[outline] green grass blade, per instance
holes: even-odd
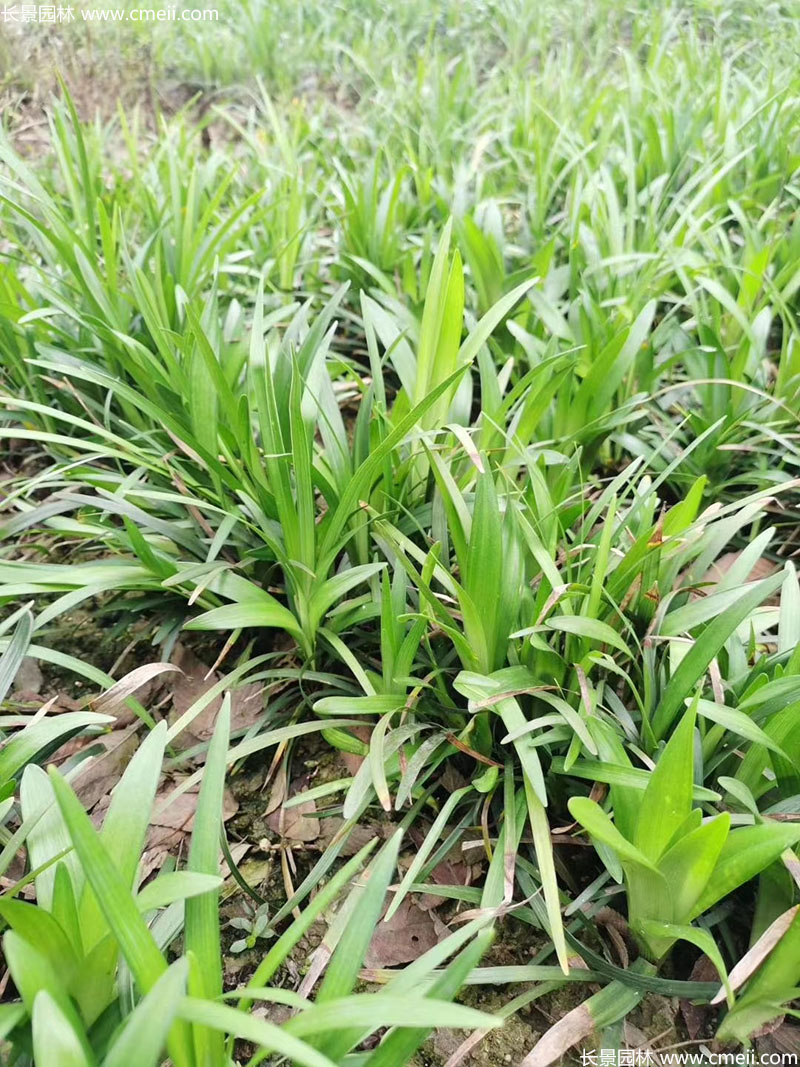
[[[229,741],[231,696],[227,693],[219,712],[206,763],[195,815],[187,868],[192,874],[219,876],[219,842],[221,827],[227,751]],[[218,892],[211,891],[187,899],[185,907],[185,948],[196,960],[200,986],[192,993],[211,999],[222,994],[222,973],[220,931],[218,908]],[[223,1041],[219,1033],[198,1026],[193,1030],[198,1063],[213,1067],[222,1059]]]

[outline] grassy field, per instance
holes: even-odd
[[[224,1],[214,22],[111,22],[77,16],[66,24],[0,25],[0,517],[0,1058],[13,1067],[207,1067],[286,1062],[304,1067],[546,1067],[551,1063],[666,1063],[670,1051],[800,1054],[800,591],[796,563],[800,550],[800,24],[794,4],[727,0],[532,0],[328,4]]]

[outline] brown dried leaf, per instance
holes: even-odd
[[[767,1021],[754,1031],[751,1036],[755,1038],[768,1040],[772,1035],[781,1029],[785,1021],[785,1015],[780,1015]]]
[[[311,800],[289,808],[280,807],[269,814],[266,821],[269,828],[289,842],[306,843],[315,842],[320,835],[320,821],[316,816],[316,804]]]
[[[781,856],[781,860],[787,870],[798,888],[800,888],[800,863],[791,848],[787,848]]]
[[[199,783],[177,797],[161,810],[164,803],[181,782],[162,786],[155,799],[153,815],[147,843],[147,848],[160,848],[167,851],[180,845],[185,837],[192,831],[199,792]],[[227,821],[238,811],[238,804],[232,794],[226,789],[223,800],[223,820]]]
[[[342,848],[341,855],[345,857],[351,857],[361,850],[364,846],[377,837],[387,839],[393,826],[387,823],[373,825],[369,824],[357,824],[350,831]],[[330,816],[321,821],[319,844],[322,847],[327,847],[341,830],[344,824],[344,819],[334,816]]]
[[[407,897],[388,922],[380,921],[370,943],[364,962],[366,968],[384,968],[411,962],[438,943],[439,939],[435,925],[430,913],[422,910]]]
[[[116,713],[117,709],[130,697],[147,683],[166,673],[179,673],[180,667],[169,663],[157,662],[140,666],[129,672],[116,682],[106,691],[90,702],[94,711],[105,714]]]
[[[364,761],[364,756],[346,752],[339,750],[337,753],[339,759],[350,775],[354,776]],[[373,726],[364,724],[348,728],[348,731],[366,744],[370,743]]]
[[[240,862],[236,860],[240,874],[251,887],[257,890],[266,885],[272,872],[274,862],[269,858],[264,859],[252,858]],[[223,877],[227,869],[226,864],[223,869]],[[232,853],[235,860],[237,854]]]
[[[95,744],[103,747],[105,752],[91,759],[87,759],[81,766],[73,784],[76,792],[86,810],[91,811],[97,803],[115,787],[138,747],[139,741],[136,735],[141,723],[138,719],[134,724],[125,729],[117,730],[96,739]]]
[[[741,552],[730,552],[724,554],[714,561],[700,581],[717,584],[728,572],[741,556]],[[761,557],[755,563],[746,580],[752,582],[771,576],[777,569],[776,565],[768,559]]]
[[[172,680],[173,710],[169,717],[170,723],[174,723],[201,697],[218,682],[220,676],[213,672],[208,678],[209,668],[188,648],[178,643],[172,656],[174,664],[183,673]],[[246,728],[257,722],[263,712],[263,702],[257,698],[262,688],[256,684],[249,684],[234,690],[231,697],[231,731]],[[222,704],[222,697],[218,696],[206,706],[180,735],[181,747],[190,747],[194,744],[209,740],[213,733],[217,716]]]
[[[708,1004],[695,1004],[687,999],[680,999],[680,1010],[685,1023],[689,1037],[694,1040],[702,1033],[710,1016],[714,1014]],[[719,977],[716,967],[707,956],[703,955],[696,960],[688,980],[703,982],[719,981]]]
[[[17,671],[14,681],[14,696],[18,698],[23,697],[37,697],[41,692],[43,681],[43,675],[37,660],[27,655],[22,661]]]
[[[429,881],[434,884],[445,886],[466,886],[470,884],[472,872],[470,866],[461,861],[455,862],[445,859],[436,866],[431,873]],[[421,894],[417,899],[418,906],[426,911],[439,907],[446,902],[447,898],[436,896],[432,894]]]
[[[264,813],[265,817],[270,815],[274,812],[284,803],[288,796],[288,785],[286,767],[285,761],[282,761],[275,775],[270,792],[269,798]]]
[[[768,1062],[766,1056],[778,1054],[782,1057],[781,1062],[792,1063],[800,1062],[800,1027],[779,1019],[779,1025],[768,1035],[756,1039],[756,1050],[763,1057],[761,1062]],[[777,1062],[773,1058],[770,1062]]]
[[[257,1018],[263,1019],[274,1025],[280,1026],[289,1021],[292,1017],[294,1013],[291,1007],[282,1004],[265,1002],[250,1010],[249,1014]]]
[[[154,801],[153,813],[140,869],[141,880],[145,880],[148,875],[161,867],[168,854],[180,852],[192,831],[199,792],[199,783],[177,797],[164,807],[165,803],[180,785],[180,780],[169,782],[163,781]],[[226,788],[223,799],[223,820],[227,822],[238,811],[238,803]],[[110,801],[110,794],[106,793],[97,804],[91,814],[92,820],[97,826],[101,825]]]
[[[249,842],[235,842],[229,846],[229,850],[232,860],[240,872],[242,868],[241,863],[253,845]],[[230,868],[220,849],[220,875],[223,879],[227,879],[231,874]]]
[[[546,1067],[555,1062],[559,1062],[569,1049],[592,1033],[594,1025],[589,1009],[583,1003],[570,1011],[551,1027],[546,1032],[520,1064],[520,1067]]]
[[[315,948],[310,957],[308,969],[298,989],[298,994],[303,997],[308,997],[327,966],[334,950],[324,941]]]
[[[442,778],[442,787],[449,793],[453,793],[469,784],[468,780],[457,770],[452,762],[447,762]]]
[[[441,1057],[448,1056],[444,1067],[458,1067],[469,1053],[481,1043],[490,1031],[484,1030],[475,1031],[462,1041],[457,1038],[453,1031],[445,1030],[437,1030],[433,1040],[434,1049]]]

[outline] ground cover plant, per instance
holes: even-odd
[[[41,76],[34,86],[9,58],[0,158],[0,731],[1,1041],[6,1062],[22,1065],[297,1063],[311,1066],[578,1062],[588,1049],[630,1050],[654,1063],[674,1049],[797,1048],[800,779],[800,447],[798,23],[787,6],[743,3],[445,4],[413,0],[396,7],[249,3],[208,26],[61,26],[58,79],[45,26],[13,41]],[[80,67],[88,54],[117,59],[114,77]]]

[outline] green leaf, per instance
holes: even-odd
[[[47,958],[55,974],[61,976],[65,989],[69,989],[78,969],[78,959],[71,943],[61,926],[53,916],[42,908],[35,905],[10,898],[0,898],[0,914],[7,924],[29,944]]]
[[[197,1026],[213,1028],[222,1034],[226,1033],[253,1044],[261,1051],[274,1052],[289,1059],[300,1067],[337,1067],[336,1063],[325,1055],[294,1036],[285,1029],[232,1007],[211,1001],[187,997],[179,1003],[178,1013],[181,1018]]]
[[[503,552],[502,519],[492,473],[488,471],[478,476],[476,492],[463,579],[464,588],[471,604],[479,608],[475,614],[478,624],[472,642],[484,647],[482,654],[475,648],[479,669],[488,674],[502,665],[510,628],[504,630],[502,595],[504,568],[507,564]],[[465,611],[465,621],[468,639],[470,635],[469,618]]]
[[[437,350],[448,306],[447,294],[450,262],[449,252],[453,221],[449,218],[441,234],[429,277],[420,330],[416,370],[416,392],[413,399],[417,404],[427,395],[435,378]],[[451,320],[458,318],[458,327],[460,332],[460,314],[463,310],[463,297],[462,293],[462,309],[454,308],[455,300],[450,301]],[[444,333],[452,334],[452,329]],[[455,337],[456,346],[459,340]]]
[[[398,830],[386,844],[370,866],[365,884],[357,888],[358,900],[357,908],[358,920],[349,924],[331,959],[316,999],[320,1003],[349,994],[354,987],[375,927],[382,911],[386,893],[394,872],[403,831]]]
[[[35,999],[41,991],[46,991],[56,1000],[64,1011],[74,1014],[74,1022],[79,1025],[78,1017],[70,1003],[68,996],[61,978],[54,969],[50,959],[13,930],[8,930],[3,936],[3,954],[15,986],[29,1014],[32,1013]]]
[[[725,896],[764,870],[780,856],[784,849],[794,847],[800,840],[800,824],[780,824],[765,822],[759,825],[735,828],[729,835],[722,849],[708,885],[688,916],[690,920],[703,913]]]
[[[387,910],[383,921],[388,922],[399,907],[414,882],[419,881],[418,876],[444,830],[453,811],[462,798],[471,791],[471,785],[454,791],[446,800],[411,863]]]
[[[317,588],[310,600],[310,610],[315,624],[319,623],[331,607],[348,592],[385,568],[386,563],[377,563],[349,568],[327,580]]]
[[[290,924],[257,968],[246,988],[262,986],[268,982],[299,941],[318,918],[333,902],[347,884],[360,869],[369,853],[377,846],[377,838],[369,842],[319,889],[312,902],[294,922]],[[243,997],[243,1004],[248,1001]]]
[[[549,930],[563,974],[567,974],[569,969],[557,880],[554,861],[550,827],[545,809],[526,777],[524,783],[526,800],[536,856],[549,925]]]
[[[673,913],[679,924],[694,914],[694,906],[708,885],[730,830],[730,815],[725,812],[705,823],[695,827],[671,845],[659,860],[659,869],[670,887],[673,898]]]
[[[533,743],[532,738],[523,732],[527,723],[518,701],[512,697],[504,697],[497,700],[493,709],[500,717],[509,735],[515,736],[513,746],[526,777],[542,807],[547,807],[547,796],[544,776],[536,747]]]
[[[219,844],[223,821],[223,801],[227,752],[229,739],[231,698],[229,692],[225,697],[218,715],[206,762],[196,810],[188,860],[188,871],[195,874],[219,877]],[[198,989],[190,978],[192,992],[211,999],[220,996],[223,990],[218,897],[218,892],[211,891],[188,899],[185,906],[185,944],[187,952],[197,960]],[[199,1062],[210,1067],[214,1067],[222,1060],[222,1041],[218,1033],[195,1026],[195,1044]]]
[[[408,1024],[420,1022],[415,1012],[406,1016],[405,1025],[389,1033],[369,1058],[367,1067],[391,1067],[409,1062],[414,1053],[427,1036],[431,1027]],[[428,996],[443,1001],[449,1001],[455,996],[468,976],[473,970],[491,941],[492,935],[490,929],[479,933],[474,942],[449,963],[442,974],[438,976],[429,989]],[[503,1021],[494,1015],[490,1024],[482,1024],[487,1029]],[[395,991],[399,983],[396,979],[390,988]],[[439,1022],[433,1026],[447,1025]],[[420,959],[412,966],[420,964]]]
[[[160,875],[141,889],[135,898],[138,909],[142,913],[165,907],[177,901],[191,898],[218,891],[223,883],[223,879],[217,875],[203,874],[190,871],[176,871]]]
[[[782,749],[744,712],[705,700],[698,700],[697,705],[698,714],[722,726],[726,729],[754,743],[763,745],[767,748],[788,759]]]
[[[300,631],[294,615],[276,600],[270,597],[268,600],[259,600],[243,603],[231,603],[210,610],[188,621],[184,628],[188,630],[230,630],[251,627],[271,627],[283,629],[296,636]]]
[[[84,951],[84,944],[77,904],[71,873],[67,865],[62,862],[57,862],[55,869],[51,915],[60,925],[76,952],[81,956]]]
[[[54,768],[50,768],[50,779],[57,801],[79,859],[108,924],[115,937],[137,983],[143,992],[147,992],[168,967],[142,917],[129,890],[105,849],[87,814],[71,789]]]
[[[314,702],[313,707],[314,712],[319,715],[347,716],[357,714],[377,715],[379,716],[399,710],[405,706],[406,696],[391,694],[374,694],[366,696],[332,696],[322,698]]]
[[[621,787],[627,791],[643,792],[650,783],[651,771],[603,760],[580,759],[567,770],[564,757],[555,757],[551,764],[551,772],[565,774],[590,781],[604,782],[614,787]],[[719,792],[695,785],[692,791],[693,799],[697,801],[717,802],[722,798]],[[638,816],[640,796],[636,798],[635,806],[626,794],[625,800]],[[618,804],[615,810],[615,819],[619,821]]]
[[[335,949],[316,997],[316,1003],[321,1004],[347,996],[354,988],[375,928],[382,912],[386,893],[395,870],[402,834],[402,828],[385,844],[369,869],[366,884],[356,887],[345,905],[353,908],[353,912]],[[313,1043],[334,1060],[340,1059],[359,1038],[360,1029],[348,1029],[329,1036],[319,1035]]]
[[[619,982],[612,982],[561,1017],[554,1025],[550,1027],[520,1063],[520,1067],[547,1067],[554,1062],[562,1063],[569,1049],[586,1038],[594,1031],[601,1032],[606,1027],[611,1026],[635,1008],[644,996],[644,991],[627,986]],[[653,967],[640,958],[631,966],[631,971],[650,971]]]
[[[57,1003],[46,991],[39,992],[34,1000],[32,1016],[32,1032],[34,1057],[37,1067],[93,1067],[96,1061],[88,1055],[85,1038],[81,1039],[72,1024],[59,1007]]]
[[[582,797],[572,797],[568,802],[568,808],[572,816],[588,831],[591,836],[614,850],[622,860],[638,865],[654,872],[658,870],[645,853],[626,840],[618,831],[608,816],[595,801]]]
[[[724,1019],[719,1030],[719,1036],[725,1040],[735,1039],[740,1042],[748,1042],[755,1030],[782,1013],[784,1006],[797,999],[800,970],[798,963],[800,956],[800,919],[796,913],[790,927],[783,935],[739,996],[733,1008]]]
[[[729,1008],[733,1003],[733,995],[724,961],[717,945],[709,931],[704,929],[682,924],[659,922],[655,920],[645,920],[639,925],[649,938],[661,939],[671,942],[675,940],[685,940],[699,948],[711,961],[718,971],[726,996]]]
[[[365,497],[372,482],[379,474],[386,458],[405,438],[426,412],[434,406],[439,398],[460,380],[466,368],[461,366],[451,376],[431,390],[412,410],[396,423],[389,434],[373,449],[357,469],[341,496],[326,528],[320,554],[321,568],[326,568],[338,552],[341,534],[358,506],[359,501]]]
[[[669,681],[653,718],[653,728],[657,739],[664,736],[685,700],[691,695],[691,691],[725,643],[737,628],[758,606],[775,593],[782,583],[783,575],[778,574],[746,586],[739,600],[730,606],[712,621],[697,638]]]
[[[0,1041],[4,1040],[27,1016],[25,1006],[20,1002],[0,1004]]]
[[[134,1063],[139,1067],[157,1067],[163,1060],[162,1051],[180,1003],[185,993],[188,970],[187,960],[181,958],[171,965],[128,1017],[122,1030],[114,1041],[103,1061],[103,1067],[130,1067]]]
[[[22,768],[35,759],[44,750],[50,752],[54,743],[89,726],[104,726],[114,721],[112,717],[88,712],[66,712],[61,714],[47,717],[32,725],[27,726],[9,740],[0,753],[0,783],[5,782],[15,777]]]
[[[620,636],[612,627],[598,619],[580,616],[564,616],[550,617],[545,623],[548,628],[587,638],[596,644],[606,644],[623,652],[630,656],[630,650]]]
[[[151,817],[153,803],[161,774],[167,727],[166,722],[161,722],[147,734],[114,788],[99,838],[106,854],[118,871],[122,883],[128,892],[133,889]],[[91,949],[105,934],[107,930],[100,903],[92,892],[81,899],[79,914],[80,924],[86,950]]]
[[[476,357],[480,349],[487,341],[495,329],[526,293],[538,280],[535,276],[524,281],[502,297],[482,316],[474,330],[470,332],[462,344],[458,354],[458,365],[463,366],[470,364]]]
[[[689,816],[692,805],[693,767],[693,743],[697,704],[693,704],[686,712],[660,756],[641,801],[634,840],[634,844],[652,861],[656,861],[668,846],[676,831]]]
[[[33,619],[29,609],[24,611],[18,622],[11,640],[0,658],[0,705],[3,702],[12,685],[29,646],[33,630]],[[0,784],[5,780],[0,771]]]
[[[27,836],[28,858],[32,870],[39,871],[34,880],[38,905],[47,910],[52,909],[56,869],[52,862],[55,858],[67,854],[61,861],[68,867],[76,894],[83,885],[84,879],[79,862],[72,849],[72,841],[55,799],[53,788],[47,773],[36,765],[28,765],[22,777],[20,793],[23,822],[31,827]]]
[[[372,1031],[388,1026],[407,1026],[411,1023],[428,1028],[439,1027],[473,1029],[500,1026],[500,1020],[485,1012],[435,999],[409,994],[395,996],[387,992],[376,995],[359,995],[344,997],[322,1004],[317,1004],[296,1016],[286,1024],[285,1030],[299,1037],[310,1037],[333,1031],[354,1028]]]

